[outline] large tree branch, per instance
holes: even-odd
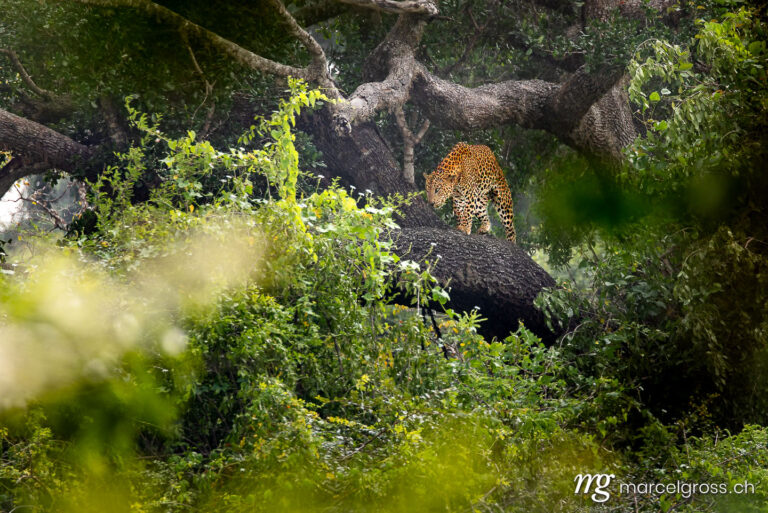
[[[434,125],[441,128],[468,130],[511,124],[516,124],[525,128],[546,130],[584,154],[614,161],[621,159],[621,150],[636,137],[623,84],[619,83],[624,75],[623,71],[615,67],[589,72],[582,64],[563,84],[539,80],[515,80],[468,88],[435,76],[414,58],[414,50],[421,38],[426,17],[401,15],[383,43],[369,56],[364,67],[367,83],[359,86],[348,102],[338,107],[335,130],[340,135],[350,134],[352,123],[370,121],[376,113],[383,110],[397,111],[410,99]],[[567,64],[572,67],[579,59],[575,58]],[[615,7],[619,3],[603,0],[603,4],[612,3]]]
[[[528,128],[539,128],[546,99],[552,95],[558,86],[552,83],[539,80],[515,80],[469,88],[440,78],[430,73],[423,65],[418,63],[411,98],[425,116],[430,119],[434,127],[446,129],[473,130],[513,123]]]
[[[38,173],[47,169],[55,168],[70,172],[93,167],[90,160],[93,155],[92,149],[79,143],[64,135],[37,123],[0,109],[0,150],[13,152],[14,159],[0,170],[0,196],[4,195],[17,179],[27,175]]]
[[[551,340],[555,336],[546,326],[544,315],[532,305],[543,288],[556,286],[555,281],[518,246],[506,240],[482,235],[466,235],[458,231],[433,228],[404,228],[393,234],[397,254],[404,258],[420,261],[426,258],[433,264],[432,273],[440,283],[449,287],[450,307],[458,311],[468,312],[476,308],[484,319],[479,332],[490,337],[495,336],[502,339],[517,328],[518,322],[522,321],[526,327],[546,340]]]
[[[537,80],[511,81],[469,88],[443,80],[433,75],[414,58],[414,51],[421,39],[427,18],[423,13],[436,14],[436,8],[430,0],[348,0],[351,4],[376,6],[381,9],[398,7],[402,13],[387,36],[366,61],[365,74],[370,81],[360,85],[347,101],[337,105],[334,128],[337,135],[349,135],[353,124],[369,121],[379,112],[385,110],[395,111],[412,98],[433,124],[442,128],[474,129],[513,123],[524,127],[548,130],[570,145],[588,153],[617,158],[621,149],[616,142],[629,142],[633,133],[605,137],[604,141],[585,135],[595,125],[609,131],[613,129],[626,131],[626,127],[609,127],[604,121],[619,120],[626,116],[603,116],[596,102],[610,90],[622,74],[612,70],[590,75],[580,68],[564,85]],[[326,58],[320,45],[302,28],[278,0],[270,0],[287,25],[290,31],[307,49],[312,57],[312,64],[304,68],[296,68],[265,59],[149,0],[75,0],[82,3],[113,7],[126,6],[141,9],[178,28],[184,36],[194,36],[204,39],[245,66],[280,76],[293,76],[316,82],[327,89],[330,96],[339,98],[339,94],[328,75]]]
[[[613,160],[619,160],[622,148],[634,138],[634,129],[629,121],[628,102],[620,103],[621,92],[614,87],[624,74],[614,67],[590,74],[583,65],[563,84],[538,80],[515,80],[469,88],[437,77],[415,59],[414,52],[421,39],[426,22],[426,16],[402,14],[385,39],[366,60],[364,71],[367,82],[358,87],[348,100],[337,107],[334,128],[338,136],[349,135],[353,124],[369,121],[381,110],[399,111],[407,100],[412,100],[431,123],[440,128],[468,130],[480,129],[509,124],[516,124],[525,128],[546,130],[583,153]]]
[[[43,125],[15,115],[0,108],[0,150],[11,151],[14,155],[45,162],[52,167],[68,171],[73,170],[87,161],[92,155],[92,150],[88,147],[77,142],[70,138]]]
[[[449,284],[451,299],[448,306],[458,311],[471,311],[475,306],[486,319],[480,330],[483,335],[503,338],[516,329],[520,321],[540,336],[551,341],[555,335],[546,328],[542,314],[533,306],[533,300],[544,287],[555,286],[554,280],[521,249],[508,241],[488,236],[473,235],[469,236],[447,226],[421,196],[417,196],[407,205],[403,207],[397,221],[402,228],[391,235],[396,242],[396,251],[401,257],[419,261],[426,257],[435,264],[433,274],[444,284]],[[302,115],[298,128],[312,134],[315,145],[323,153],[328,172],[360,190],[368,189],[378,195],[410,195],[418,192],[415,186],[406,182],[399,173],[399,167],[387,145],[371,122],[354,125],[349,135],[337,136],[331,128],[334,124],[331,109],[326,108],[319,112]]]
[[[549,131],[559,136],[572,131],[587,112],[597,101],[615,85],[624,74],[624,70],[611,69],[603,70],[596,73],[587,71],[586,67],[582,67],[548,97],[544,105],[544,123],[549,126]]]
[[[547,130],[565,142],[584,152],[613,158],[618,156],[620,148],[617,144],[626,144],[631,141],[633,134],[625,134],[627,127],[611,127],[604,122],[615,117],[602,115],[602,110],[608,108],[622,108],[613,102],[601,103],[606,96],[615,99],[611,91],[623,76],[621,72],[610,70],[595,74],[588,73],[582,68],[563,84],[559,84],[538,80],[515,80],[469,88],[440,78],[432,74],[418,62],[415,66],[411,98],[421,111],[435,126],[445,129],[474,130],[509,124],[516,124],[525,128]],[[594,138],[581,133],[594,127],[592,122],[582,123],[591,111],[590,121],[603,120],[602,128],[621,132],[620,136],[599,140],[605,133],[596,133]],[[628,101],[622,109],[628,111]]]
[[[299,25],[279,0],[268,0],[281,16],[288,27],[291,34],[300,41],[310,54],[312,58],[312,64],[307,69],[315,76],[315,80],[321,81],[329,78],[327,72],[327,60],[323,50],[319,43],[306,31]]]
[[[336,109],[335,130],[339,135],[350,135],[352,124],[371,120],[377,112],[385,110],[394,110],[400,107],[408,100],[415,66],[414,51],[421,40],[426,23],[424,15],[401,14],[395,24],[384,39],[369,56],[364,65],[364,76],[370,81],[359,86],[346,102],[339,104]]]
[[[338,95],[327,70],[327,63],[322,48],[305,30],[301,28],[279,0],[268,0],[282,17],[292,34],[306,47],[312,58],[312,63],[308,66],[301,68],[283,64],[263,57],[193,22],[171,10],[150,0],[73,0],[83,4],[114,8],[123,7],[134,8],[154,17],[160,21],[177,28],[182,35],[188,38],[197,38],[208,43],[221,52],[247,68],[282,77],[294,77],[317,83],[327,89],[327,94],[334,97]]]
[[[357,88],[349,100],[338,105],[335,120],[335,131],[340,135],[348,135],[351,131],[352,124],[371,120],[377,112],[385,110],[392,110],[402,106],[408,99],[413,73],[414,63],[412,54],[406,50],[401,55],[393,56],[390,61],[392,71],[382,82],[367,82]]]

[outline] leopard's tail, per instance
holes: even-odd
[[[513,202],[511,193],[509,188],[505,183],[500,185],[494,190],[491,198],[506,230],[506,238],[512,242],[516,242],[516,233],[514,223]]]

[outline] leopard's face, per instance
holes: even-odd
[[[452,195],[456,176],[451,181],[451,176],[436,169],[434,173],[425,175],[426,179],[426,189],[428,202],[433,206],[437,208],[443,206],[448,198]]]
[[[435,207],[438,208],[445,204],[446,200],[453,195],[453,191],[461,171],[461,162],[470,154],[470,149],[466,143],[461,142],[455,145],[451,152],[444,158],[433,173],[425,175],[426,181],[426,189],[428,202]]]

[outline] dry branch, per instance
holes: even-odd
[[[6,55],[11,61],[18,72],[22,80],[35,94],[48,101],[53,100],[55,96],[54,94],[38,86],[33,80],[21,62],[17,54],[13,50],[0,48],[0,54]]]
[[[428,0],[338,0],[339,2],[359,7],[374,9],[383,12],[400,14],[404,13],[417,14],[421,14],[433,16],[438,14],[438,8],[432,1]]]
[[[19,197],[17,201],[20,200],[31,204],[43,210],[50,218],[54,224],[54,228],[59,229],[63,231],[67,231],[67,224],[61,215],[52,205],[52,201],[44,197],[42,190],[35,191],[32,195],[25,197],[22,191],[17,184],[16,189]],[[54,202],[59,200],[61,198],[57,198]]]
[[[200,105],[193,111],[192,119],[195,119],[200,108],[207,102],[213,91],[214,86],[207,78],[198,62],[194,52],[192,48],[186,40],[185,44],[196,72],[200,77],[204,85],[205,91],[204,97]],[[200,135],[200,139],[204,139],[209,133],[215,112],[216,106],[215,102],[212,101],[207,113]]]

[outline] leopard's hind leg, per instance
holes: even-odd
[[[505,183],[493,189],[491,196],[493,202],[505,228],[506,234],[506,238],[512,242],[516,242],[516,233],[514,224],[513,203],[511,192]]]

